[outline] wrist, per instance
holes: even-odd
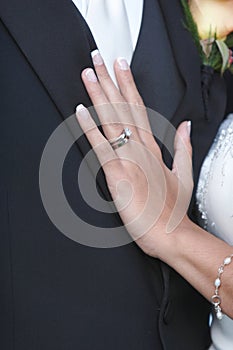
[[[178,226],[170,233],[166,233],[166,231],[164,228],[163,238],[160,243],[158,248],[157,257],[161,260],[173,267],[175,267],[174,262],[182,261],[184,257],[187,250],[187,244],[185,243],[187,236],[193,229],[194,223],[189,219],[187,215],[186,215]]]

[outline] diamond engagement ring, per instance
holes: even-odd
[[[118,148],[119,148],[127,143],[128,143],[129,140],[131,135],[132,135],[132,131],[128,128],[124,128],[121,134],[121,135],[116,138],[109,141],[110,143],[110,144],[114,150]]]

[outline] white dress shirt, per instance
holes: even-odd
[[[89,26],[92,32],[94,38],[111,76],[115,80],[113,68],[113,63],[116,58],[120,56],[126,58],[130,65],[133,55],[133,53],[136,47],[141,26],[143,11],[143,0],[73,0],[73,2],[79,10]],[[105,18],[107,15],[107,11],[114,18]],[[106,12],[104,7],[108,7]],[[104,4],[99,6],[100,3]],[[107,19],[110,22],[106,22]]]

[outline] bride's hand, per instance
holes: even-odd
[[[92,101],[103,129],[104,136],[99,130],[89,112],[83,105],[79,105],[76,112],[79,123],[95,152],[103,168],[112,198],[126,228],[138,245],[148,254],[155,257],[160,256],[160,251],[163,247],[163,243],[166,239],[166,233],[179,229],[179,225],[187,220],[187,212],[193,188],[191,155],[192,151],[189,134],[189,122],[183,122],[179,127],[176,134],[174,147],[175,153],[172,171],[168,169],[163,161],[160,149],[153,136],[145,107],[134,82],[129,66],[124,59],[118,59],[114,66],[119,89],[114,85],[98,52],[96,50],[93,59],[97,76],[91,68],[85,69],[82,73],[82,78],[89,95]],[[117,149],[110,144],[113,139],[119,136],[125,128],[129,128],[132,133],[127,143]]]

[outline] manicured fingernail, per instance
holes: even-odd
[[[102,57],[99,52],[99,50],[95,50],[91,52],[92,59],[94,64],[95,65],[100,66],[98,65],[103,65],[104,62]]]
[[[93,69],[90,68],[86,70],[85,74],[88,80],[88,81],[93,82],[97,82],[97,78]]]
[[[123,70],[127,70],[129,69],[129,65],[126,59],[122,57],[120,57],[117,59],[117,63],[118,63],[120,69]]]
[[[189,137],[191,134],[191,129],[192,125],[191,121],[188,121],[187,124],[187,130]]]
[[[80,118],[84,119],[84,120],[88,118],[88,112],[86,108],[85,108],[83,104],[81,104],[77,106],[76,109],[76,113]]]

